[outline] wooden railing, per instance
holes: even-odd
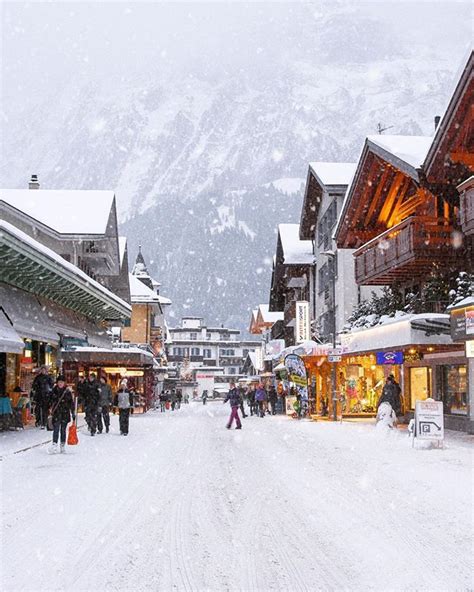
[[[395,281],[409,279],[414,275],[421,275],[431,268],[434,262],[448,263],[455,254],[454,250],[451,244],[451,234],[453,229],[443,218],[413,216],[374,238],[360,248],[354,253],[355,261],[355,272],[357,284],[366,285],[381,285]]]

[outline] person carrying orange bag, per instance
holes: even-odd
[[[72,424],[70,425],[68,429],[67,444],[70,445],[77,445],[79,442],[77,432],[77,424],[76,426],[77,418],[77,396],[75,399],[75,412]]]

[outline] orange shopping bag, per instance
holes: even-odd
[[[80,442],[78,440],[76,424],[73,422],[70,426],[68,430],[67,444],[70,445],[76,445]]]

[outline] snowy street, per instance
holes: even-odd
[[[241,431],[224,429],[229,407],[215,401],[205,406],[195,402],[175,412],[131,416],[129,437],[118,436],[118,419],[114,416],[111,433],[91,437],[80,429],[80,446],[68,448],[68,454],[49,456],[45,445],[12,455],[11,440],[22,435],[11,431],[0,439],[2,479],[2,579],[5,590],[44,591],[161,590],[193,591],[342,590],[465,590],[473,587],[472,554],[472,438],[450,435],[445,450],[413,450],[405,433],[398,432],[385,439],[368,424],[297,421],[284,417],[246,418]]]

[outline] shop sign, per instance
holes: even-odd
[[[271,356],[273,357],[278,355],[282,352],[285,347],[285,341],[280,339],[276,340],[272,340],[265,344],[265,352],[267,356]]]
[[[404,360],[403,351],[391,351],[389,352],[376,352],[376,365],[402,365]]]
[[[257,372],[264,369],[264,362],[263,351],[262,347],[257,347],[255,351],[255,362],[256,366],[255,369]]]
[[[347,348],[339,347],[337,348],[333,348],[328,350],[328,356],[341,356]]]
[[[340,355],[328,355],[328,362],[330,363],[334,363],[341,362],[342,360],[342,356]]]
[[[303,359],[299,356],[295,354],[290,354],[285,357],[284,363],[287,370],[289,382],[293,384],[298,392],[303,398],[307,398],[307,374],[305,365]]]
[[[474,340],[471,340],[466,342],[466,357],[469,358],[474,358]]]
[[[310,330],[309,307],[309,302],[305,301],[296,301],[296,320],[295,339],[296,343],[299,343],[310,340]]]
[[[466,331],[466,335],[474,335],[474,309],[466,309],[465,314]]]
[[[430,440],[437,440],[439,441],[444,439],[444,426],[443,405],[442,401],[427,400],[423,401],[416,401],[415,414],[415,437],[419,439]]]

